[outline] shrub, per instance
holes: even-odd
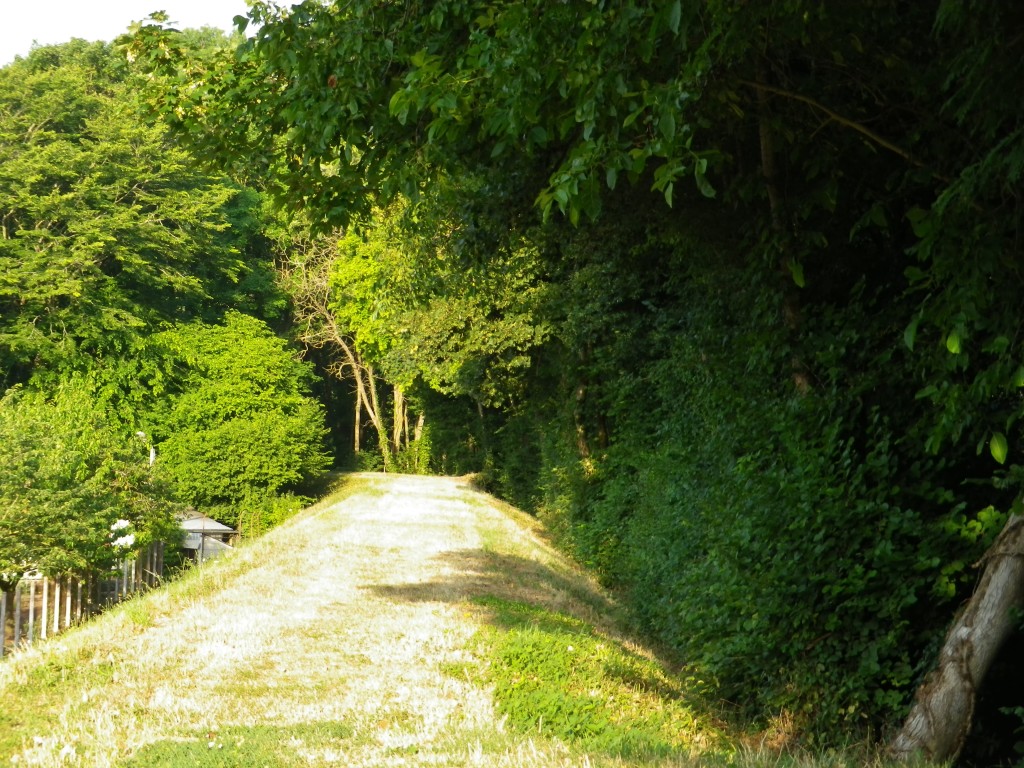
[[[260,321],[235,312],[229,313],[223,325],[188,324],[163,333],[161,339],[184,361],[185,367],[169,385],[170,398],[157,412],[155,432],[161,462],[175,482],[182,499],[198,507],[219,507],[250,504],[251,511],[273,497],[323,473],[332,463],[324,448],[326,432],[322,407],[309,396],[310,368]]]

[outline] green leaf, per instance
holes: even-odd
[[[681,17],[681,0],[675,0],[670,7],[668,22],[669,27],[674,34],[678,35]]]
[[[694,177],[698,188],[702,195],[707,198],[712,199],[716,197],[716,191],[707,179],[706,175],[707,163],[707,158],[701,158],[694,164]]]
[[[403,111],[403,102],[405,101],[406,93],[405,91],[399,90],[393,94],[389,102],[389,113],[393,116],[399,116],[400,112],[407,113],[407,108]]]
[[[1017,369],[1014,375],[1013,380],[1013,386],[1020,388],[1024,387],[1024,364]]]
[[[910,351],[913,351],[918,327],[922,317],[919,315],[910,322],[904,331],[903,338],[905,344]]]
[[[662,113],[659,119],[659,130],[666,141],[670,142],[674,140],[676,132],[676,128],[675,115],[673,109],[665,109]]]
[[[1006,437],[1000,432],[995,432],[991,438],[989,446],[991,454],[996,461],[1000,464],[1004,464],[1007,457],[1008,447]]]
[[[789,268],[791,272],[794,282],[798,287],[803,288],[805,287],[805,277],[802,264],[794,259],[789,262]]]
[[[614,190],[616,185],[617,179],[617,169],[613,167],[609,167],[606,171],[606,181],[607,185],[610,190]]]
[[[961,350],[961,339],[958,331],[954,330],[947,335],[946,342],[947,350],[952,354],[960,354]]]
[[[918,207],[915,207],[907,212],[906,217],[910,222],[915,235],[919,238],[923,239],[929,236],[932,232],[934,221],[930,212]]]

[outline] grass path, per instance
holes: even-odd
[[[480,667],[473,643],[489,616],[473,599],[481,596],[526,602],[601,626],[614,608],[589,581],[541,541],[527,518],[504,508],[452,478],[361,475],[349,479],[344,489],[261,539],[91,623],[0,664],[0,764],[118,766],[342,765],[347,766],[502,766],[641,765],[615,756],[591,754],[553,738],[512,729],[497,712],[492,692],[466,671]],[[685,758],[668,756],[655,764],[676,765]]]

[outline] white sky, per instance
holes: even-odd
[[[176,28],[212,26],[231,32],[233,16],[246,14],[247,8],[246,0],[0,0],[0,66],[10,63],[16,55],[27,55],[34,41],[44,45],[65,42],[75,37],[86,39],[108,41],[126,31],[131,22],[146,18],[153,11],[165,10]]]

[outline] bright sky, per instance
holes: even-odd
[[[10,63],[16,55],[27,55],[34,41],[44,45],[65,42],[74,37],[108,41],[126,31],[130,24],[158,10],[165,10],[176,28],[212,26],[231,32],[235,15],[245,15],[247,8],[246,0],[0,0],[0,66]]]

